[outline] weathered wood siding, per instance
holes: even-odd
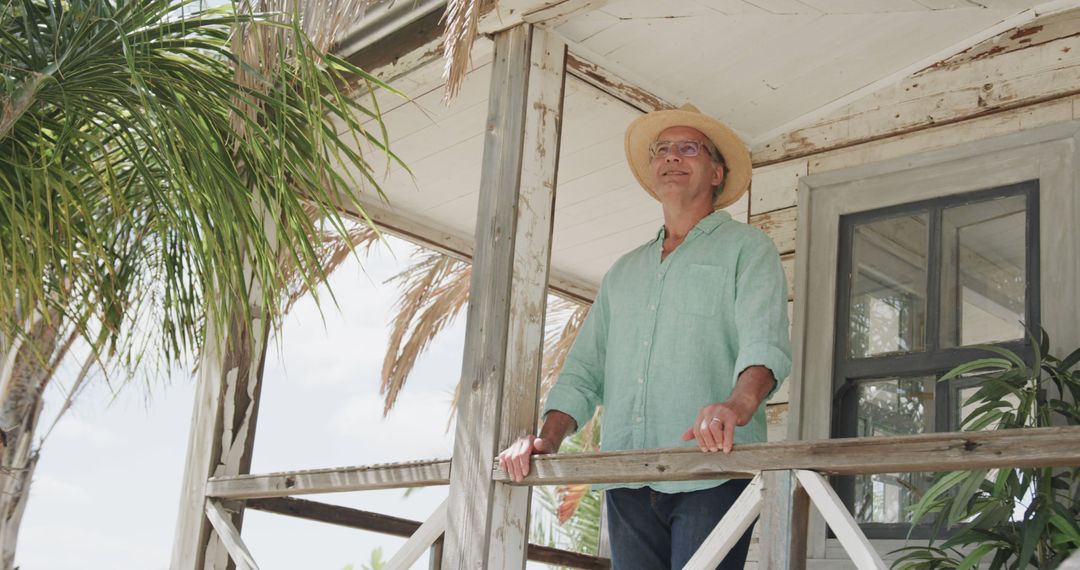
[[[1042,19],[1022,28],[1011,30],[902,80],[895,86],[855,102],[816,123],[753,147],[753,158],[756,165],[749,203],[749,222],[769,234],[776,243],[789,284],[789,300],[794,298],[795,237],[798,226],[796,212],[798,184],[801,177],[937,149],[1080,118],[1080,9]],[[787,438],[787,388],[785,384],[771,399],[767,410],[770,442]]]
[[[1080,88],[1080,10],[1073,10],[1035,21],[1024,28],[1011,30],[981,43],[962,53],[914,74],[895,85],[853,103],[814,124],[784,134],[775,139],[755,145],[753,152],[756,163],[776,163],[895,136],[900,133],[915,132],[936,126],[947,125],[1078,94]]]

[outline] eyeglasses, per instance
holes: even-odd
[[[667,141],[663,140],[659,140],[652,143],[649,148],[651,159],[663,158],[674,152],[683,157],[693,157],[701,153],[702,148],[714,159],[718,161],[721,160],[717,153],[706,142],[695,140]]]

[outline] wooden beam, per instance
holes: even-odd
[[[481,16],[478,27],[481,34],[495,34],[523,24],[532,24],[554,26],[569,19],[571,16],[603,7],[610,0],[499,0],[490,10]]]
[[[534,29],[530,50],[521,163],[514,243],[508,330],[501,406],[495,451],[504,449],[523,434],[535,432],[537,426],[539,387],[542,375],[544,332],[563,107],[567,48],[563,42],[553,34],[541,29]],[[492,515],[492,532],[486,568],[524,568],[528,541],[531,488],[496,484],[493,492]]]
[[[759,541],[758,566],[760,570],[805,570],[807,553],[806,549],[809,497],[799,483],[794,471],[790,470],[764,471],[762,475],[764,500],[759,529],[759,536],[767,538]]]
[[[797,477],[813,503],[821,513],[841,544],[857,567],[861,569],[888,570],[886,566],[860,528],[857,522],[829,484],[821,474],[812,471],[798,470]]]
[[[402,463],[282,472],[259,474],[213,477],[206,484],[206,497],[241,499],[280,497],[306,494],[444,485],[450,482],[450,460],[428,460]]]
[[[441,39],[443,28],[441,22],[446,6],[446,0],[414,0],[413,2],[392,4],[367,11],[359,16],[353,24],[345,29],[335,37],[333,52],[362,69],[373,69],[394,63],[403,55],[437,39]]]
[[[1071,426],[978,432],[939,433],[904,436],[780,442],[740,445],[729,454],[703,453],[695,448],[545,455],[533,457],[531,473],[520,485],[547,485],[569,483],[611,483],[715,479],[720,478],[750,478],[756,471],[782,469],[807,469],[831,475],[906,472],[934,472],[1004,467],[1049,467],[1080,466],[1080,427]],[[496,480],[510,481],[493,463],[491,472]]]
[[[331,504],[289,497],[250,499],[246,501],[246,508],[356,529],[406,538],[412,536],[422,523],[412,520]]]
[[[367,511],[313,501],[288,497],[281,498],[251,499],[246,501],[246,508],[251,509],[373,532],[408,538],[421,526],[420,522]],[[610,568],[610,560],[606,557],[598,557],[529,543],[527,552],[528,560],[556,566],[592,570],[605,570]],[[441,538],[433,547],[440,544]]]
[[[494,488],[489,468],[497,450],[506,363],[517,207],[518,203],[532,34],[532,26],[524,25],[499,33],[496,37],[482,167],[479,208],[475,233],[476,245],[470,288],[465,344],[451,477],[449,515],[443,558],[443,570],[479,570],[486,567],[494,531],[492,507]]]
[[[762,491],[762,479],[760,474],[754,477],[735,502],[684,567],[684,570],[708,570],[716,568],[760,514],[763,502]]]
[[[644,113],[674,108],[674,104],[649,91],[630,82],[620,77],[601,66],[586,60],[584,57],[570,53],[567,59],[567,72],[574,77],[582,81]]]
[[[390,560],[385,566],[386,570],[408,570],[432,545],[445,531],[447,524],[447,501],[443,501],[433,513],[415,532]]]
[[[566,45],[550,33],[525,24],[497,35],[482,179],[466,346],[450,494],[450,520],[444,554],[443,568],[524,568],[530,493],[491,481],[489,466],[497,451],[536,428],[538,387],[541,373],[543,337],[565,75]]]
[[[963,432],[813,441],[791,441],[740,445],[730,455],[704,454],[696,449],[669,449],[552,455],[533,458],[533,472],[522,484],[597,483],[747,477],[758,471],[785,469],[806,469],[838,475],[898,472],[940,471],[1005,467],[1080,466],[1080,426],[978,432]],[[450,460],[431,460],[407,463],[220,477],[211,478],[205,487],[208,498],[248,499],[335,492],[442,485],[450,483]],[[495,480],[508,480],[494,464],[492,473]]]
[[[220,539],[225,549],[239,570],[258,570],[258,566],[250,552],[244,543],[237,528],[232,523],[232,515],[226,511],[218,501],[208,500],[206,504],[206,516]]]

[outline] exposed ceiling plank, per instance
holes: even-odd
[[[568,72],[573,76],[590,85],[614,97],[643,112],[650,112],[658,110],[674,108],[674,104],[651,92],[627,81],[600,66],[572,53],[567,58]]]
[[[888,75],[882,77],[833,101],[814,110],[757,136],[752,143],[753,146],[806,126],[855,101],[896,83],[919,71],[958,54],[984,41],[1007,31],[1024,25],[1038,18],[1080,7],[1080,0],[1054,0],[1023,11],[950,46],[940,52],[914,62]]]

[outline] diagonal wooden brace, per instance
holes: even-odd
[[[233,525],[231,516],[217,500],[206,500],[206,516],[228,554],[235,563],[238,570],[258,570],[258,566],[242,539],[239,530]]]
[[[402,546],[391,560],[385,566],[386,570],[408,570],[418,559],[426,551],[442,536],[446,528],[447,516],[447,500],[444,500],[428,519],[421,525],[407,542]]]
[[[763,502],[762,485],[762,478],[759,473],[753,479],[685,566],[683,570],[711,570],[717,566],[760,514]]]

